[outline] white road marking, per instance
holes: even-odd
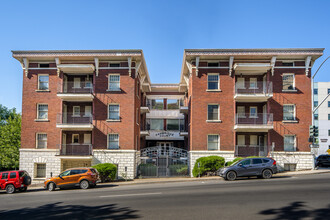
[[[119,197],[134,196],[138,196],[153,195],[159,195],[163,193],[160,192],[156,192],[158,193],[146,193],[136,194],[132,194],[116,195],[100,196],[98,196],[102,198],[109,197]]]

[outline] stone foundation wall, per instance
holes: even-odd
[[[137,166],[136,155],[137,151],[133,150],[95,150],[94,149],[93,154],[92,166],[97,164],[100,163],[112,163],[117,165],[118,167],[118,179],[133,179],[136,177],[137,171]],[[125,167],[127,167],[127,171],[125,171]]]
[[[228,161],[232,161],[235,157],[234,156],[234,151],[191,151],[187,154],[189,154],[189,163],[190,175],[192,178],[192,171],[194,167],[196,160],[201,157],[214,156],[219,156],[224,157],[226,162]]]
[[[314,160],[313,156],[311,152],[281,152],[275,151],[270,153],[270,157],[271,157],[276,160],[278,169],[280,171],[284,171],[285,165],[286,164],[293,164],[293,168],[295,163],[295,170],[305,170],[312,169],[313,167]]]
[[[32,179],[33,183],[43,183],[45,179],[45,178],[36,178],[36,163],[42,163],[46,164],[46,178],[51,177],[50,176],[51,171],[52,172],[54,176],[59,174],[61,169],[61,161],[58,157],[54,156],[58,153],[58,150],[48,149],[22,149],[21,147],[20,152],[20,160],[19,169],[22,170],[26,170],[30,175]]]

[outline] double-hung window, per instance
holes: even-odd
[[[294,78],[295,78],[294,74],[290,73],[285,73],[285,75],[284,73],[282,77],[283,85],[283,90],[295,90],[295,85]]]
[[[37,133],[36,142],[36,148],[39,149],[43,149],[47,148],[47,134],[43,133]]]
[[[38,90],[47,90],[45,91],[49,90],[49,75],[47,74],[39,74],[38,77]]]
[[[219,135],[215,135],[211,134],[213,135],[208,135],[207,149],[210,150],[219,150]]]
[[[208,107],[208,115],[207,120],[212,121],[218,121],[219,119],[219,105],[213,104],[209,104]]]
[[[109,86],[108,90],[111,91],[120,91],[120,75],[118,74],[109,74],[108,81],[109,79]]]
[[[237,114],[238,118],[245,118],[246,117],[245,114],[245,106],[237,106]]]
[[[287,121],[291,120],[295,120],[295,105],[291,104],[286,104],[288,105],[283,105],[283,120],[287,120]]]
[[[219,90],[219,74],[215,73],[210,73],[207,75],[208,81],[208,90]]]
[[[44,120],[48,119],[48,104],[38,104],[37,107],[37,119],[44,119]]]
[[[250,112],[249,117],[252,118],[257,118],[258,117],[257,112],[257,107],[255,106],[251,106],[250,108]]]
[[[80,106],[73,106],[73,117],[80,117]]]
[[[285,135],[284,138],[284,151],[295,151],[296,149],[296,136],[294,135]]]
[[[120,118],[119,108],[119,104],[109,104],[108,109],[108,119],[111,120],[119,120]]]
[[[40,163],[36,163],[35,166],[35,171],[36,171],[34,176],[36,177],[34,178],[45,178],[46,176],[46,164]]]
[[[257,78],[250,78],[250,84],[249,88],[252,89],[257,89]]]
[[[119,149],[119,134],[108,134],[108,149]]]

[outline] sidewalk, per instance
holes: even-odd
[[[195,181],[204,181],[215,180],[219,180],[223,181],[223,178],[222,178],[218,176],[212,176],[210,177],[193,178],[189,177],[177,177],[159,178],[137,179],[125,181],[118,181],[107,183],[100,183],[97,185],[119,185],[117,186],[124,185],[143,184],[164,183],[178,182]],[[294,171],[290,171],[278,173],[274,175],[274,177],[281,176],[289,176],[302,175],[315,174],[330,173],[330,169],[320,169],[318,170],[314,170]],[[28,188],[31,189],[43,188],[43,184],[33,184]]]

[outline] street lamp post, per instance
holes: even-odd
[[[311,87],[312,103],[311,107],[312,109],[312,126],[314,126],[314,114],[317,109],[323,104],[325,100],[329,97],[330,93],[326,96],[318,106],[314,108],[314,79],[316,75],[325,62],[330,58],[330,56],[328,56],[321,64],[318,68],[316,72],[312,75],[311,80]],[[313,155],[313,169],[315,169],[315,155],[313,151],[313,148],[311,148],[311,151]],[[313,140],[312,145],[314,145],[314,138],[311,140]]]

